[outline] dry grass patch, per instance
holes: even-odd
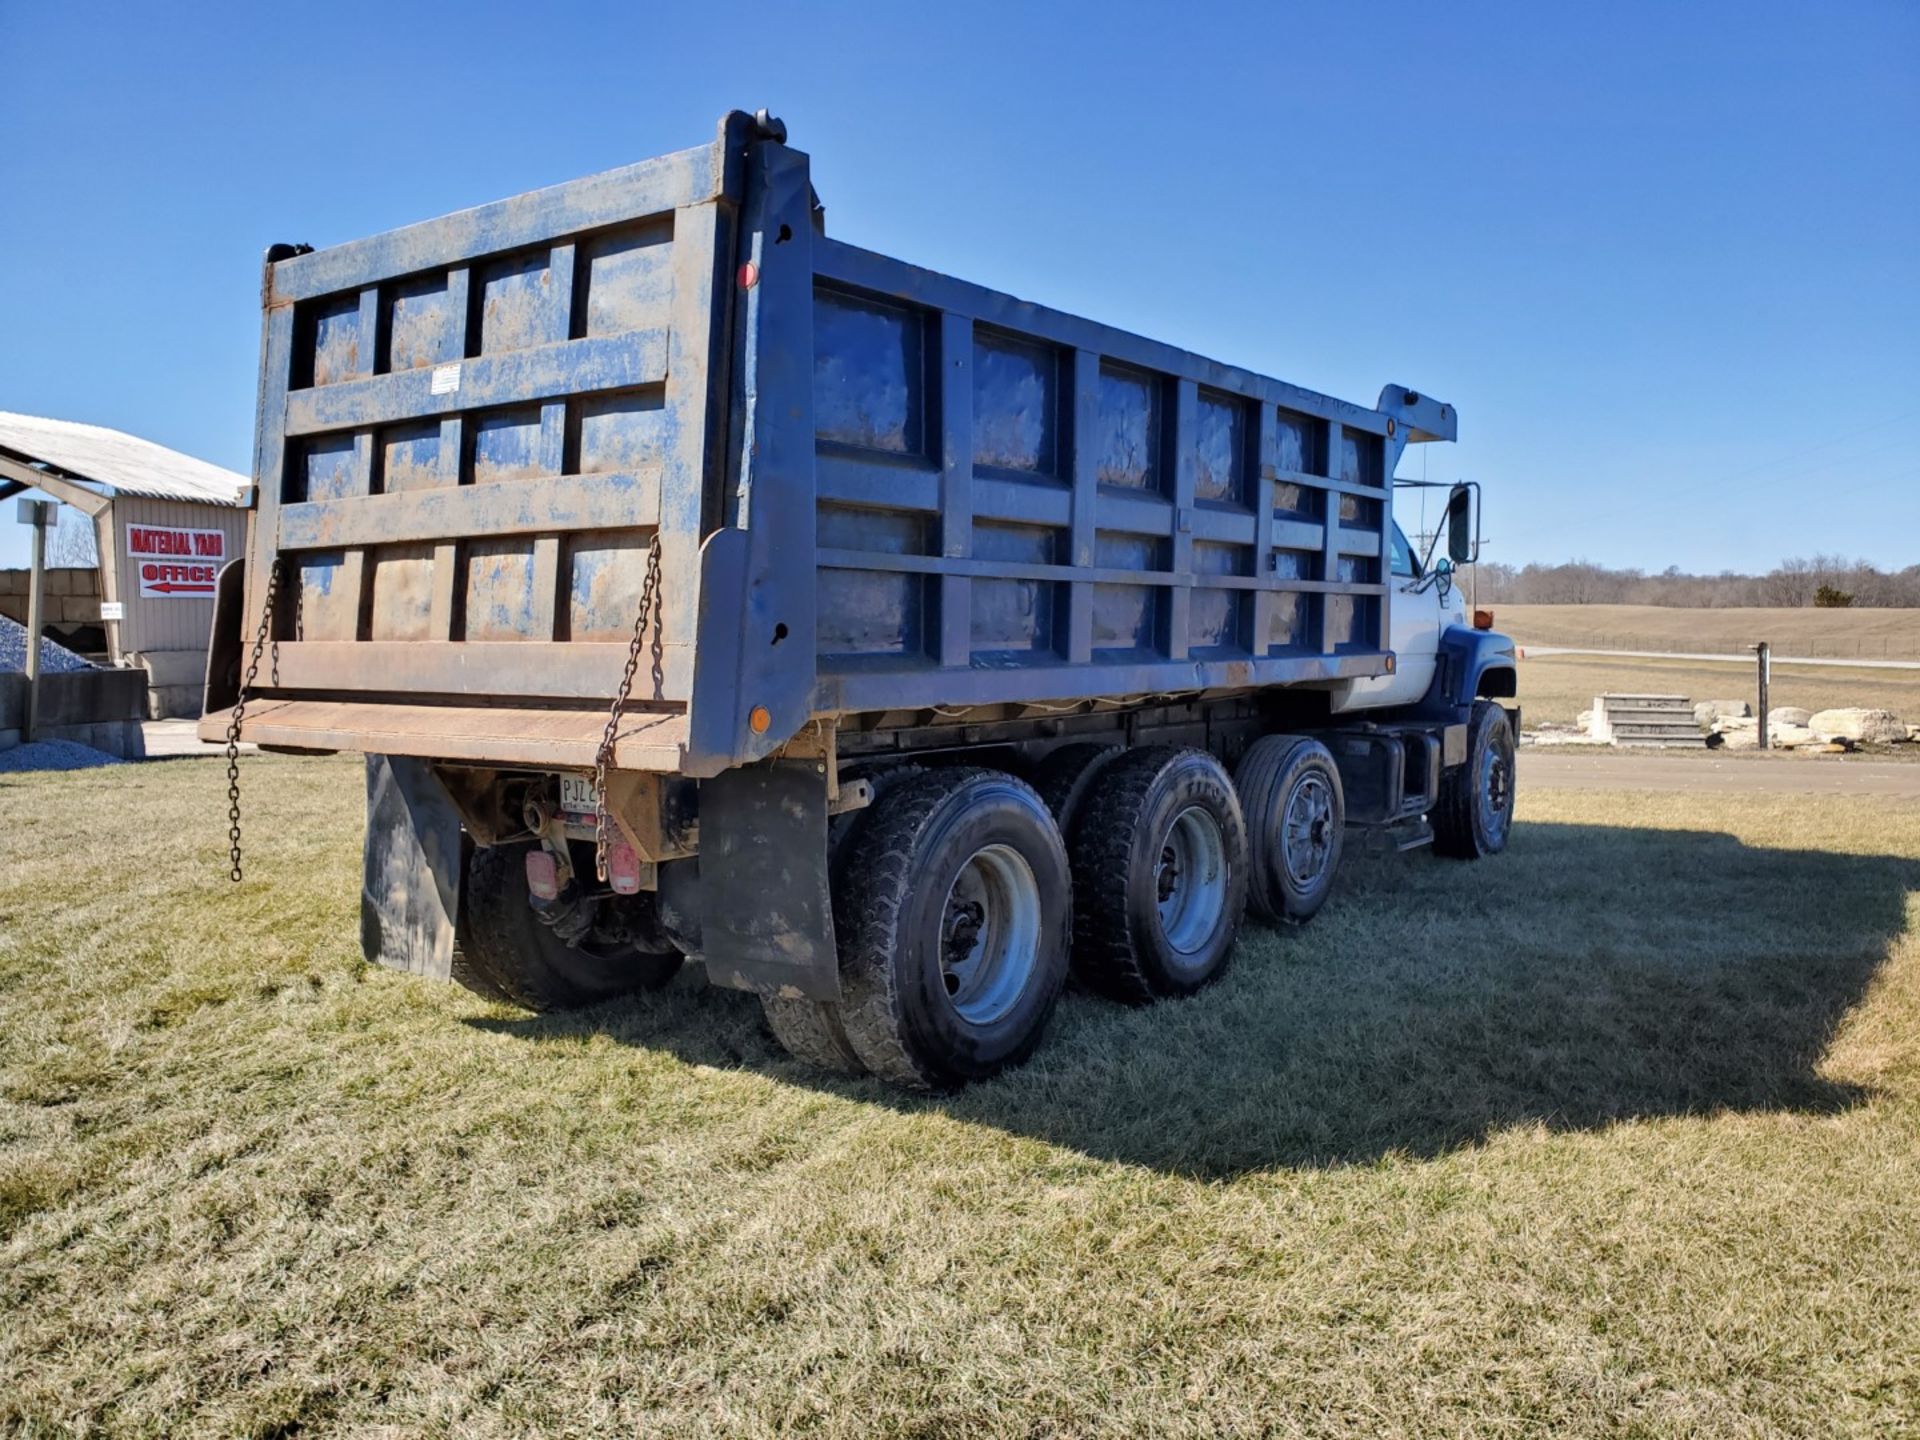
[[[1758,640],[1768,641],[1777,653],[1811,657],[1920,660],[1920,609],[1865,608],[1830,609],[1745,607],[1693,608],[1640,605],[1501,605],[1495,606],[1499,628],[1524,644],[1736,654]]]
[[[819,1078],[781,1056],[749,999],[683,981],[656,998],[543,1020],[484,1005],[454,989],[364,969],[355,954],[360,772],[353,762],[266,759],[249,767],[249,882],[226,884],[218,770],[199,762],[0,780],[0,1431],[159,1433],[1054,1435],[1896,1434],[1920,1409],[1920,807],[1858,800],[1527,793],[1513,853],[1473,868],[1418,855],[1356,861],[1331,909],[1303,933],[1250,931],[1229,979],[1193,1001],[1136,1012],[1073,995],[1038,1061],[998,1082],[935,1101]]]
[[[1694,700],[1740,698],[1753,702],[1756,678],[1754,665],[1581,655],[1531,655],[1519,661],[1519,699],[1526,723],[1553,721],[1570,723],[1601,693],[1680,693]],[[1803,666],[1775,663],[1772,673],[1770,704],[1815,709],[1860,706],[1889,709],[1912,723],[1920,723],[1920,672],[1831,666]]]

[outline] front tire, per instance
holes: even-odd
[[[1073,849],[1076,969],[1090,988],[1131,1005],[1191,994],[1218,978],[1227,967],[1245,908],[1247,889],[1246,825],[1232,782],[1217,760],[1205,751],[1157,747],[1130,752],[1102,770],[1076,822]]]
[[[1435,852],[1451,858],[1476,859],[1503,852],[1509,838],[1515,799],[1515,749],[1512,730],[1503,708],[1489,700],[1476,700],[1470,714],[1467,762],[1443,776],[1440,798],[1433,815]]]
[[[541,921],[532,908],[524,867],[531,842],[475,848],[466,873],[452,974],[454,980],[485,999],[541,1012],[581,1008],[636,991],[660,988],[673,978],[683,962],[679,953],[653,953],[628,945],[573,947]]]
[[[874,1075],[912,1088],[943,1089],[986,1078],[1025,1059],[1036,1047],[1065,983],[1071,918],[1071,883],[1065,847],[1052,817],[1030,786],[996,770],[938,770],[899,785],[874,803],[870,820],[849,838],[834,903],[844,993],[838,1015],[852,1049]]]

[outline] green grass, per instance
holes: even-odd
[[[1529,655],[1519,661],[1519,699],[1527,725],[1551,720],[1570,724],[1601,693],[1667,693],[1687,695],[1691,700],[1738,699],[1755,700],[1756,678],[1754,665],[1577,655]],[[1858,706],[1888,709],[1911,723],[1920,723],[1920,671],[1827,666],[1794,666],[1776,663],[1772,670],[1770,705],[1818,709]]]
[[[225,882],[222,774],[201,761],[0,782],[0,1433],[1152,1435],[1896,1435],[1920,1412],[1920,808],[1892,801],[1527,792],[1512,852],[1466,867],[1419,855],[1354,860],[1331,909],[1300,934],[1250,931],[1230,977],[1195,1000],[1136,1012],[1070,995],[1037,1061],[995,1083],[931,1100],[819,1077],[782,1058],[748,998],[682,980],[659,997],[543,1020],[488,1006],[451,987],[366,969],[357,958],[358,764],[264,758],[248,766],[248,882]]]

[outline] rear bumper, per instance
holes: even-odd
[[[323,752],[356,751],[509,767],[592,769],[606,724],[606,710],[517,707],[460,707],[296,699],[259,699],[248,702],[240,738],[270,748]],[[629,712],[623,715],[613,759],[616,769],[685,774],[687,723],[685,712]],[[224,708],[204,715],[197,731],[203,741],[224,742],[233,712]]]

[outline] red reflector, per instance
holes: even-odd
[[[632,895],[640,890],[640,861],[632,847],[624,842],[617,842],[609,847],[607,859],[609,885],[615,894]]]
[[[741,289],[751,289],[758,281],[758,271],[756,265],[749,261],[741,264],[738,271],[738,284]]]
[[[543,849],[529,851],[526,857],[526,874],[529,890],[535,898],[548,901],[556,899],[561,889],[554,856]]]

